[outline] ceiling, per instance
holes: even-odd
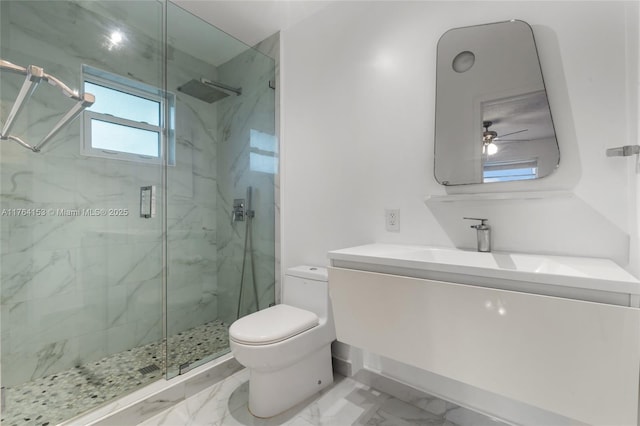
[[[328,0],[200,0],[170,0],[175,4],[206,21],[250,46],[254,45],[275,33],[285,29],[305,19],[333,2]]]

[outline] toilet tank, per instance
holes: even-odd
[[[285,304],[307,310],[315,313],[321,318],[326,318],[328,314],[329,301],[328,286],[328,273],[326,268],[313,266],[298,266],[288,269],[283,282],[281,299],[283,304]]]

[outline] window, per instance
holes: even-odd
[[[510,162],[490,163],[485,163],[483,170],[483,182],[497,182],[534,179],[538,178],[538,173],[537,160],[531,160]]]
[[[278,170],[278,156],[277,158],[278,148],[277,141],[275,136],[252,129],[250,131],[250,151],[249,155],[250,165],[250,170],[264,173],[275,174]]]
[[[84,65],[83,70],[83,79],[84,91],[94,94],[96,99],[95,103],[84,111],[82,155],[158,164],[162,164],[164,157],[164,107],[169,108],[170,116],[173,122],[174,104],[174,95],[168,94],[157,88]],[[175,164],[175,145],[172,131],[166,133],[170,135],[168,143],[168,164]]]

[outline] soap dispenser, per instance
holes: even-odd
[[[477,233],[477,248],[478,252],[491,252],[491,242],[490,227],[485,223],[489,219],[481,218],[475,218],[465,217],[462,219],[473,220],[477,220],[481,223],[476,225],[471,225],[471,228],[476,229]]]

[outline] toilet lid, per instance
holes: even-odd
[[[284,304],[280,304],[254,313],[239,319],[232,324],[229,330],[229,335],[231,339],[239,343],[254,345],[264,345],[279,342],[300,333],[312,328],[319,324],[319,320],[316,314],[312,312]]]

